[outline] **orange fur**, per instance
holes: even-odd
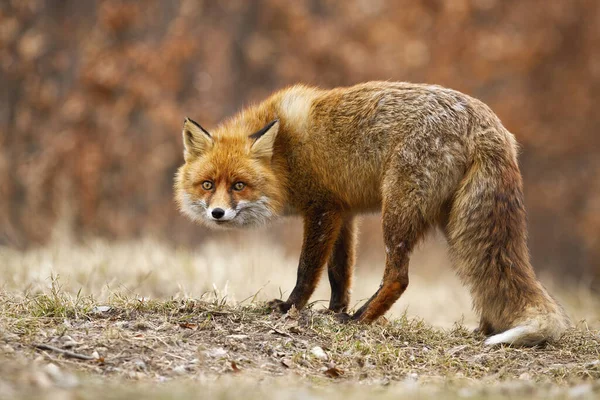
[[[385,82],[371,82],[351,87],[328,90],[296,86],[277,92],[260,104],[246,109],[209,132],[189,119],[184,124],[185,163],[176,175],[176,198],[182,211],[192,218],[210,226],[251,226],[285,213],[298,213],[304,217],[304,238],[296,285],[288,300],[270,302],[272,307],[284,312],[293,305],[300,309],[307,303],[327,263],[332,291],[330,308],[337,312],[347,310],[354,258],[355,236],[354,214],[381,209],[386,250],[386,266],[382,286],[372,298],[351,317],[369,323],[384,314],[401,295],[408,285],[408,266],[410,252],[430,227],[440,226],[447,236],[456,271],[472,292],[475,310],[481,315],[480,329],[487,334],[495,334],[487,342],[530,345],[559,338],[568,323],[560,307],[537,280],[529,261],[521,178],[516,157],[516,143],[513,136],[485,104],[459,92],[433,85]],[[215,208],[224,209],[226,221],[215,219]]]

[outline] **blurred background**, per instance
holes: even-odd
[[[149,239],[170,249],[206,249],[206,243],[235,243],[240,254],[248,251],[247,232],[216,233],[203,230],[179,215],[172,199],[173,174],[183,161],[180,129],[185,115],[195,119],[208,129],[243,106],[261,100],[274,90],[299,82],[328,88],[371,80],[391,80],[435,83],[461,91],[487,102],[522,145],[520,158],[529,218],[530,247],[536,270],[559,281],[600,288],[600,43],[600,2],[595,0],[548,1],[530,0],[406,0],[400,1],[366,0],[332,1],[319,0],[205,1],[197,0],[1,0],[0,5],[0,240],[5,262],[24,265],[23,253],[68,238],[69,246],[100,238],[106,244]],[[292,278],[300,245],[301,222],[292,219],[260,232],[260,242],[289,264],[288,273]],[[374,262],[379,280],[383,257],[378,215],[363,219],[359,269]],[[433,271],[447,264],[443,239],[435,235],[416,258]],[[212,247],[202,252],[208,263],[222,251]],[[131,266],[130,250],[116,249],[124,263]],[[151,254],[159,245],[139,245],[133,250]],[[74,270],[91,258],[79,255]],[[157,258],[152,268],[174,262]],[[289,289],[294,281],[273,280]],[[110,255],[110,245],[95,248]],[[271,257],[263,252],[256,257]]]

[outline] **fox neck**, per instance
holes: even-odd
[[[249,126],[256,127],[265,126],[274,120],[279,120],[279,127],[273,147],[272,157],[270,161],[270,173],[264,176],[272,190],[266,193],[269,200],[270,210],[273,216],[297,214],[297,202],[293,195],[294,189],[291,177],[295,167],[292,163],[293,157],[289,156],[298,150],[296,144],[303,142],[310,130],[311,122],[311,109],[314,100],[322,90],[301,86],[294,86],[277,92],[259,104],[246,108],[226,123],[232,126]]]
[[[281,194],[281,198],[276,201],[277,206],[275,212],[279,215],[292,215],[298,213],[290,201],[290,172],[292,168],[288,155],[293,148],[293,143],[298,141],[298,138],[306,135],[310,126],[310,113],[313,100],[317,97],[319,90],[302,86],[295,86],[276,93],[265,101],[240,114],[243,119],[251,116],[260,120],[260,124],[266,124],[276,118],[281,122],[275,143],[271,164],[276,183],[279,187],[277,191]]]

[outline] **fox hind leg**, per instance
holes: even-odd
[[[423,172],[411,164],[408,169],[399,161],[395,165],[392,161],[390,171],[385,177],[383,187],[383,196],[382,219],[384,239],[386,250],[386,261],[383,281],[377,292],[353,315],[351,319],[369,323],[373,321],[388,311],[405,290],[409,284],[408,270],[410,253],[422,238],[435,219],[443,202],[439,200],[440,196],[432,196],[428,186],[432,183],[422,179]]]
[[[329,309],[337,313],[347,311],[348,305],[350,300],[351,286],[355,258],[356,236],[356,222],[354,217],[350,215],[344,218],[339,234],[328,262],[328,275],[331,288],[331,296],[329,305]]]
[[[353,320],[370,323],[388,311],[406,289],[409,283],[408,270],[410,252],[424,234],[427,228],[426,223],[415,206],[410,207],[391,205],[384,205],[383,220],[384,241],[386,248],[386,262],[383,280],[379,290],[352,316]]]
[[[408,270],[410,253],[432,225],[438,224],[447,203],[464,173],[465,166],[464,147],[459,138],[451,135],[444,135],[442,140],[436,141],[440,136],[425,129],[425,133],[419,132],[405,137],[403,142],[395,149],[393,157],[388,160],[382,184],[382,219],[384,242],[386,249],[386,261],[383,281],[378,291],[353,315],[352,319],[368,323],[373,321],[388,311],[405,290],[409,283]]]

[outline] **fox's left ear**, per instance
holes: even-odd
[[[251,146],[252,155],[258,158],[265,158],[270,159],[273,154],[273,148],[279,128],[279,120],[275,119],[258,131],[248,137],[254,141]]]

